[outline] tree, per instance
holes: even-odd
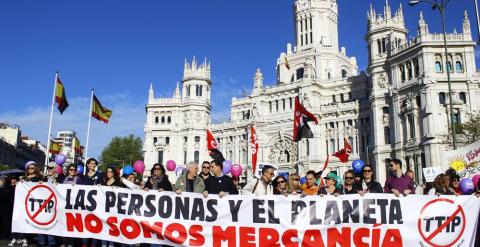
[[[468,114],[469,119],[467,122],[457,125],[457,132],[464,138],[468,145],[469,144],[475,142],[480,139],[480,113],[478,114]]]
[[[113,164],[120,165],[131,164],[137,160],[143,159],[142,148],[142,142],[141,138],[135,137],[132,133],[127,137],[114,137],[104,150],[102,151],[101,156],[101,163],[108,166],[108,165]]]

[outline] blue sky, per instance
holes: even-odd
[[[20,125],[23,133],[46,143],[49,111],[55,70],[60,71],[71,106],[62,117],[55,111],[53,130],[74,129],[84,144],[86,130],[90,89],[95,88],[97,95],[105,106],[112,108],[113,114],[109,126],[93,120],[90,153],[96,157],[113,136],[133,134],[143,137],[144,113],[149,84],[153,81],[156,96],[171,96],[177,82],[181,80],[184,58],[190,60],[194,55],[200,59],[206,57],[211,61],[213,86],[213,120],[219,121],[228,119],[230,97],[241,96],[243,90],[250,90],[256,68],[262,68],[266,84],[274,84],[276,59],[286,48],[286,43],[293,42],[292,0],[187,0],[169,1],[147,0],[84,0],[80,1],[48,0],[6,0],[0,2],[0,89],[0,121]],[[383,12],[384,0],[339,0],[339,25],[340,45],[346,47],[348,56],[356,56],[360,69],[364,70],[367,64],[366,44],[364,38],[367,23],[366,14],[371,2],[379,13]],[[419,11],[423,10],[431,32],[440,32],[439,16],[426,5],[409,7],[406,0],[390,0],[393,13],[402,2],[410,35],[415,36]],[[447,12],[448,32],[456,28],[460,32],[464,9],[469,10],[472,26],[472,33],[477,37],[473,0],[452,0]]]

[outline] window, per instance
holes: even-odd
[[[345,102],[344,95],[345,94],[340,94],[340,99],[342,103]]]
[[[460,61],[456,61],[455,65],[456,71],[456,72],[461,73],[463,72],[463,67],[461,62]]]
[[[453,122],[456,124],[461,124],[460,112],[459,109],[455,109],[455,111],[453,115]]]
[[[186,87],[187,93],[187,97],[191,96],[190,95],[190,86],[188,86]]]
[[[353,137],[349,137],[348,140],[348,141],[352,148],[351,152],[354,153],[355,153],[355,149],[354,151],[355,147],[355,145]]]
[[[419,68],[418,59],[416,58],[414,59],[413,60],[414,71],[415,77],[417,77],[419,76]]]
[[[195,151],[194,154],[194,161],[198,163],[199,161],[199,151]]]
[[[159,120],[158,116],[156,117],[155,118],[155,123],[158,124]]]
[[[416,105],[419,107],[421,107],[421,97],[420,96],[416,96]]]
[[[200,141],[200,136],[195,136],[195,140],[194,138],[195,142],[195,143],[199,143]]]
[[[292,98],[289,98],[290,108],[291,110],[293,107],[293,103]]]
[[[167,123],[170,124],[171,122],[171,116],[168,116],[167,119]]]
[[[286,150],[285,149],[286,161],[288,163],[290,163],[290,153]]]
[[[276,107],[276,112],[280,111],[279,110],[279,105],[278,100],[275,101]]]
[[[442,66],[440,61],[436,61],[435,64],[435,72],[440,73],[442,73]]]
[[[184,151],[184,164],[187,164],[187,151]]]
[[[466,97],[466,93],[464,92],[460,92],[459,95],[459,99],[464,103],[462,104],[466,104],[466,100],[467,102]]]
[[[306,155],[309,156],[310,154],[310,144],[309,139],[306,139]]]
[[[196,85],[196,96],[202,96],[202,92],[203,86],[201,85]]]
[[[158,140],[157,136],[156,138],[155,136],[153,139],[153,144],[156,144]]]
[[[410,62],[407,62],[406,65],[408,77],[408,80],[411,80],[413,77],[412,70]]]
[[[329,149],[332,151],[330,152],[335,152],[336,150],[336,140],[334,139],[330,139],[330,144]]]
[[[410,138],[415,138],[415,130],[414,119],[412,114],[409,114],[408,117],[408,121],[410,134]]]
[[[163,151],[159,151],[158,154],[158,163],[162,164],[163,166]]]
[[[383,114],[389,114],[389,108],[390,107],[386,106],[382,108]]]
[[[165,144],[168,145],[169,145],[170,141],[170,137],[165,137]]]
[[[384,143],[387,144],[391,144],[390,135],[390,127],[386,126],[388,127],[384,127]]]
[[[334,95],[332,95],[332,99],[333,103],[336,103],[336,96]]]
[[[347,120],[347,123],[349,126],[353,126],[353,121],[351,120]]]
[[[187,143],[188,141],[188,137],[186,135],[184,138],[184,143]]]
[[[452,63],[449,61],[447,61],[447,69],[449,72],[453,72],[452,67]]]
[[[386,39],[384,38],[382,38],[382,52],[385,52],[386,50]]]
[[[161,123],[164,124],[165,122],[165,117],[163,115],[161,118]]]
[[[341,74],[342,74],[342,78],[347,78],[348,74],[348,72],[344,69],[342,69]]]
[[[284,112],[286,108],[286,104],[285,99],[282,99],[283,106],[283,110]]]
[[[348,99],[351,100],[353,99],[352,92],[349,92],[348,95]]]
[[[272,103],[270,100],[269,105],[269,110],[271,114],[272,111]]]
[[[335,127],[335,123],[333,122],[328,123],[330,124],[330,128],[334,128]]]
[[[405,72],[405,68],[403,64],[399,66],[401,78],[401,82],[404,82],[406,78]]]
[[[442,93],[439,93],[439,103],[441,104],[445,104],[446,102],[446,96],[444,92],[440,92]]]
[[[382,53],[381,48],[381,41],[379,40],[377,40],[378,53],[380,53],[378,54]]]
[[[328,80],[332,79],[331,78],[331,73],[329,72],[328,71],[327,76]]]
[[[304,78],[304,68],[300,68],[296,70],[296,79],[298,80]]]

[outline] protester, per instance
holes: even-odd
[[[82,179],[78,173],[77,172],[76,166],[73,164],[71,164],[67,166],[66,175],[61,182],[63,184],[70,184],[74,185],[78,184],[82,184]]]
[[[97,160],[93,158],[89,158],[86,162],[86,173],[84,177],[83,175],[83,184],[88,185],[95,185],[100,184],[103,176],[97,169],[98,169],[98,162]]]
[[[288,195],[288,194],[290,191],[289,185],[286,178],[282,175],[278,175],[272,182],[273,190],[273,194],[278,195]]]
[[[9,199],[12,192],[10,184],[10,182],[7,177],[2,175],[1,177],[0,175],[0,198],[2,199],[2,203],[0,203],[0,239],[8,239],[10,236],[10,230],[11,218],[10,211],[13,209],[9,207],[12,205],[13,207],[13,202],[8,202],[8,198]]]
[[[198,163],[194,161],[187,163],[186,173],[185,171],[180,177],[179,176],[175,184],[175,191],[179,194],[183,192],[187,192],[202,193],[205,189],[205,185],[203,180],[201,176],[197,176],[198,168]]]
[[[49,162],[47,165],[47,174],[43,177],[42,181],[45,182],[53,184],[58,184],[62,179],[63,181],[63,174],[57,174],[56,169],[55,169],[57,165],[53,162]]]
[[[448,189],[455,195],[463,195],[463,194],[459,187],[461,178],[457,173],[454,173],[449,175],[449,180]]]
[[[432,188],[428,191],[428,195],[452,195],[455,193],[449,189],[449,176],[448,176],[444,174],[440,174],[435,177]]]
[[[381,184],[375,181],[374,171],[372,166],[368,164],[366,164],[362,169],[361,178],[359,182],[355,184],[355,188],[356,187],[359,194],[363,196],[366,193],[383,193],[383,190]]]
[[[293,195],[297,194],[301,194],[302,192],[302,188],[300,182],[300,176],[297,174],[291,174],[289,177],[289,185],[291,192]]]
[[[120,178],[119,173],[114,165],[109,165],[106,169],[102,180],[101,181],[101,185],[106,186],[124,187],[122,183]]]
[[[11,176],[13,177],[10,177],[10,190],[8,194],[8,198],[4,198],[6,199],[5,203],[1,203],[4,204],[9,209],[8,214],[10,225],[9,223],[9,228],[11,235],[11,239],[8,245],[9,246],[14,246],[17,244],[23,246],[28,246],[28,245],[27,241],[23,242],[24,236],[24,234],[11,232],[11,230],[12,224],[11,226],[13,212],[15,197],[15,188],[19,179],[15,176]]]
[[[211,176],[211,166],[209,161],[205,161],[202,163],[202,167],[200,177],[205,181],[207,178]]]
[[[121,178],[121,183],[122,181],[123,187],[125,187],[134,190],[139,190],[143,189],[136,181],[135,174],[128,174],[130,175],[123,174]]]
[[[145,184],[145,189],[149,189],[161,191],[173,191],[173,187],[169,180],[168,175],[166,175],[166,171],[163,165],[159,163],[155,163],[151,170],[151,176],[150,176]]]
[[[357,188],[354,183],[355,175],[353,170],[347,170],[344,174],[344,179],[343,194],[357,194],[358,192]]]
[[[26,182],[37,182],[41,181],[42,178],[39,167],[38,166],[34,161],[28,161],[26,164],[26,169],[27,169],[24,177],[22,177],[21,181]]]
[[[384,193],[393,193],[397,198],[400,194],[407,195],[415,192],[413,185],[412,179],[404,174],[403,175],[402,168],[402,162],[398,159],[390,159],[389,163],[391,174],[387,177],[384,188]]]
[[[306,182],[301,186],[302,190],[302,193],[305,195],[317,195],[318,193],[319,188],[315,183],[315,171],[311,170],[307,172],[305,178],[306,178]]]
[[[245,195],[252,194],[259,196],[266,195],[273,195],[273,191],[272,180],[275,176],[274,172],[275,168],[269,165],[265,165],[262,169],[261,174],[261,178],[254,178],[248,183],[246,185],[243,189],[241,193]]]
[[[213,175],[205,180],[205,190],[203,193],[204,197],[208,197],[208,194],[218,194],[221,199],[224,195],[232,194],[238,194],[238,191],[234,184],[232,180],[229,176],[223,174],[223,166],[222,162],[217,160],[213,160],[210,164],[212,169]]]
[[[323,178],[325,180],[326,186],[319,189],[318,194],[322,196],[327,195],[332,195],[337,196],[343,194],[343,192],[341,188],[340,187],[340,178],[336,175],[334,173],[330,172],[327,176]]]

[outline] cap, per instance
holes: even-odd
[[[47,167],[51,168],[55,168],[57,166],[55,162],[49,162],[47,165]]]
[[[25,171],[30,165],[34,165],[37,166],[36,162],[34,161],[29,161],[25,163]]]

